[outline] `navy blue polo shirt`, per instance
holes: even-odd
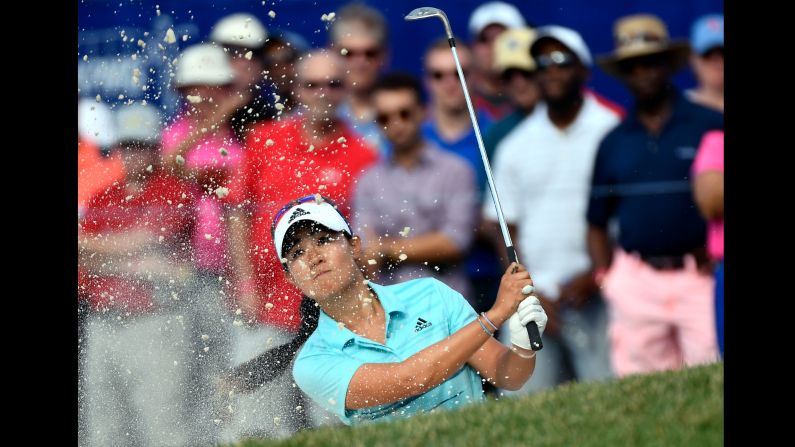
[[[595,164],[587,216],[589,224],[605,228],[612,217],[617,217],[619,226],[619,245],[626,251],[648,256],[681,255],[705,245],[706,225],[694,201],[691,186],[690,170],[702,136],[708,130],[723,129],[723,115],[691,102],[677,92],[672,114],[659,136],[651,135],[637,118],[637,111],[633,110],[622,123],[605,136],[599,147]]]

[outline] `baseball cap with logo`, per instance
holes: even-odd
[[[724,48],[724,18],[722,14],[710,14],[701,17],[694,22],[691,31],[691,44],[693,48],[699,55],[703,55],[713,48]]]
[[[236,13],[227,16],[218,21],[213,27],[210,37],[211,40],[222,45],[241,47],[252,49],[258,49],[262,47],[268,37],[268,33],[262,23],[253,15],[246,13]]]
[[[620,66],[621,61],[651,55],[664,54],[670,55],[672,68],[675,71],[687,65],[691,47],[685,39],[671,40],[666,25],[658,17],[648,14],[637,14],[620,18],[615,22],[614,33],[615,49],[613,53],[597,57],[597,63],[606,73],[619,78],[623,76]]]
[[[474,10],[470,17],[468,28],[471,36],[477,36],[488,26],[494,24],[502,25],[509,29],[527,26],[525,20],[519,11],[515,6],[505,2],[499,1],[494,1],[483,4]]]
[[[572,29],[556,25],[549,25],[536,29],[536,37],[530,48],[530,52],[535,58],[537,51],[539,42],[548,39],[556,40],[573,52],[584,66],[589,67],[592,65],[592,57],[588,47],[584,40],[578,32]]]
[[[210,85],[215,86],[229,84],[233,82],[235,75],[226,52],[216,45],[203,43],[188,47],[182,53],[177,63],[175,81],[177,87],[182,87],[194,85]]]
[[[535,32],[530,28],[515,28],[506,30],[497,37],[494,42],[494,67],[495,71],[501,73],[509,69],[514,68],[527,71],[533,71],[537,68],[535,62],[529,52],[530,45],[535,36]]]
[[[337,206],[328,198],[318,194],[314,194],[297,199],[287,204],[275,215],[272,225],[272,233],[277,255],[281,261],[284,257],[283,250],[284,241],[289,229],[296,224],[303,221],[310,221],[321,225],[332,231],[345,232],[351,237],[353,233],[347,221],[338,210]]]

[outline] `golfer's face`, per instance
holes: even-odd
[[[299,241],[284,254],[289,272],[288,276],[292,283],[308,296],[320,301],[327,297],[336,295],[339,291],[348,286],[351,280],[355,279],[358,268],[354,256],[354,244],[350,243],[342,234],[311,228],[303,228],[296,235]]]

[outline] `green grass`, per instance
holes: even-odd
[[[723,362],[679,371],[635,376],[603,383],[578,383],[566,384],[549,391],[514,399],[493,400],[459,410],[418,416],[398,422],[371,424],[354,428],[338,427],[304,431],[286,440],[247,440],[235,445],[249,447],[286,446],[369,446],[412,446],[423,447],[446,446],[530,446],[534,447],[549,446],[722,446],[724,425],[723,410]]]

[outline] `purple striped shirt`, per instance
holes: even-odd
[[[382,270],[376,282],[383,284],[392,284],[422,277],[433,277],[440,280],[472,301],[470,286],[466,274],[466,256],[477,227],[478,197],[474,174],[468,162],[463,158],[426,142],[421,150],[419,163],[410,169],[398,165],[391,159],[382,160],[362,174],[355,188],[353,207],[353,217],[354,231],[362,235],[369,231],[378,236],[401,237],[399,233],[406,227],[410,227],[409,238],[436,231],[440,231],[452,240],[465,255],[454,264],[415,263],[410,259],[400,262],[397,267]],[[365,244],[374,242],[364,240]]]

